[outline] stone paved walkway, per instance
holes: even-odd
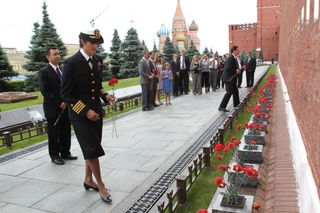
[[[111,137],[112,127],[110,123],[105,123],[103,133],[103,145],[106,155],[100,159],[103,178],[113,197],[113,205],[102,204],[98,193],[94,191],[85,192],[82,186],[84,175],[84,163],[80,149],[75,137],[72,137],[72,154],[80,156],[77,161],[68,161],[66,165],[58,166],[52,164],[45,148],[36,151],[0,165],[0,212],[22,212],[26,213],[49,212],[61,213],[66,212],[108,212],[123,213],[123,209],[130,206],[153,181],[169,168],[176,159],[200,136],[219,114],[218,106],[225,92],[222,88],[218,92],[205,94],[201,96],[184,96],[174,99],[172,106],[163,106],[151,112],[143,112],[139,110],[117,119],[118,135],[117,139]],[[259,67],[255,75],[263,73],[268,67]]]

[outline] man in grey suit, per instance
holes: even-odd
[[[145,49],[143,58],[139,61],[139,65],[138,66],[140,78],[140,82],[142,89],[142,111],[149,111],[154,109],[153,106],[150,105],[151,101],[150,102],[151,94],[151,80],[155,77],[153,73],[152,74],[151,69],[148,61],[150,56],[149,51],[146,50]]]

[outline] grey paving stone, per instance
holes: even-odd
[[[0,193],[4,192],[10,189],[27,181],[28,181],[28,179],[16,177],[5,175],[0,175]]]
[[[44,163],[42,162],[30,160],[21,159],[17,159],[13,161],[12,161],[0,166],[0,174],[10,175],[15,176],[30,170],[37,167],[42,164]]]
[[[58,190],[65,186],[61,184],[44,182],[44,181],[35,180],[31,180],[12,188],[8,191],[4,192],[0,194],[0,201],[3,201],[12,204],[20,205],[26,207],[30,207],[41,200]]]
[[[99,193],[93,190],[87,191],[84,190],[83,187],[72,186],[68,186],[63,188],[60,190],[53,193],[34,205],[33,208],[35,208],[47,211],[59,213],[82,212],[88,208],[100,199]]]
[[[24,207],[22,206],[10,204],[7,204],[7,205],[0,207],[0,212],[5,213],[44,213],[48,211],[42,211],[37,209]]]
[[[150,174],[151,173],[143,172],[132,171],[122,170],[113,170],[111,173],[103,177],[104,182],[105,180],[106,187],[112,191],[117,191],[130,193],[131,192],[138,186],[143,183],[143,182]]]
[[[107,161],[105,161],[105,165],[103,165],[105,168],[118,169],[122,170],[135,171],[148,161],[151,157],[141,156],[126,154],[120,154]]]

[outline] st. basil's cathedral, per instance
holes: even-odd
[[[192,22],[189,26],[189,28],[187,28],[187,26],[186,21],[181,8],[180,0],[177,0],[177,5],[175,14],[173,20],[172,29],[171,34],[172,32],[172,41],[175,47],[178,47],[179,50],[186,50],[191,44],[192,40],[194,44],[197,49],[200,50],[200,40],[197,35],[198,33],[198,26],[194,20]],[[159,48],[160,52],[162,52],[165,42],[166,38],[170,35],[170,29],[163,24],[162,24],[160,29],[157,34],[159,38]]]

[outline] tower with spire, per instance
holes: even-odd
[[[187,28],[186,20],[183,14],[180,0],[177,0],[177,4],[175,13],[173,18],[171,34],[172,36],[172,41],[175,47],[178,47],[179,50],[186,49],[187,49],[190,44],[192,39],[194,43],[198,50],[200,49],[200,40],[197,35],[198,31],[198,26],[195,22],[194,19],[188,29],[188,26]],[[158,31],[159,43],[159,50],[162,51],[166,37],[169,36],[169,31],[167,27],[166,28],[164,24],[162,24],[160,30]]]

